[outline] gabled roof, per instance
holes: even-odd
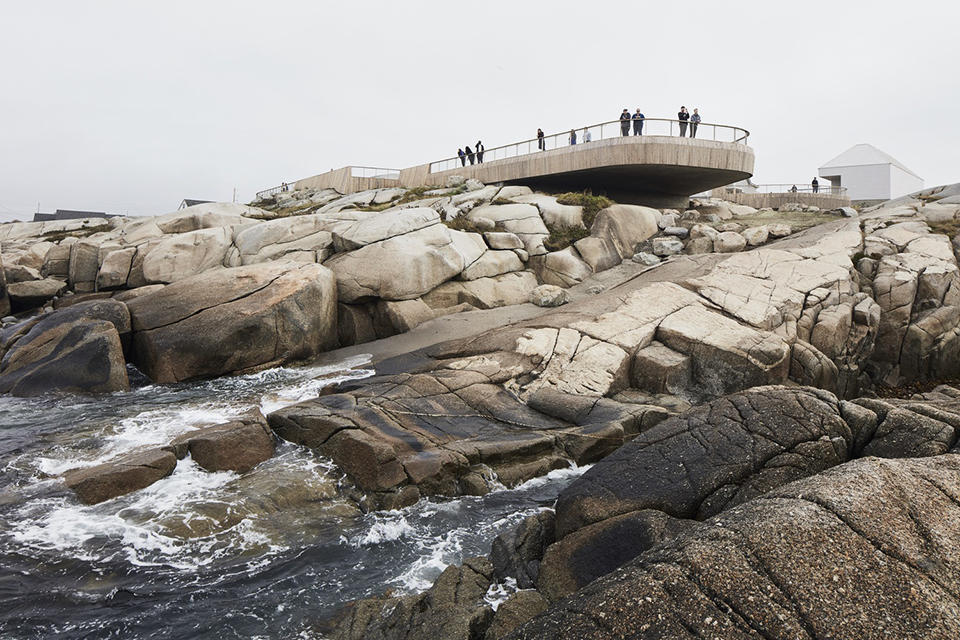
[[[181,208],[194,206],[200,204],[210,203],[214,201],[207,200],[189,199],[184,199],[181,204]]]
[[[871,145],[866,143],[855,145],[819,168],[820,173],[833,168],[856,166],[865,166],[883,164],[889,164],[920,179],[920,177],[891,156]]]

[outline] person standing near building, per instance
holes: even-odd
[[[680,133],[680,137],[685,137],[690,116],[689,112],[686,110],[685,106],[681,106],[678,116]]]
[[[818,193],[819,187],[819,183],[816,177],[814,177],[811,183],[813,193]]]
[[[478,141],[476,145],[476,150],[477,162],[478,164],[483,162],[483,157],[484,147],[481,141]]]
[[[636,111],[632,118],[634,135],[642,135],[642,130],[645,117],[644,116],[638,107]]]
[[[475,161],[475,155],[474,153],[469,146],[465,146],[465,152],[470,164],[473,165]]]
[[[569,144],[572,146],[577,144],[577,136],[575,130],[571,130],[570,132],[569,139]]]
[[[538,128],[537,132],[538,150],[544,150],[545,148],[544,134],[542,129]]]
[[[624,108],[620,116],[621,126],[621,136],[629,136],[631,115],[630,117],[629,110]]]
[[[695,139],[698,126],[701,121],[701,117],[698,112],[698,108],[695,108],[692,115],[690,117],[690,137]]]
[[[461,162],[461,166],[465,166],[466,162],[466,155],[462,148],[459,148],[457,154]]]

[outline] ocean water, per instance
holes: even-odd
[[[365,355],[332,366],[273,369],[256,374],[183,385],[153,385],[142,380],[130,394],[34,399],[0,397],[0,638],[320,638],[345,603],[362,597],[425,590],[448,564],[488,552],[494,536],[551,504],[561,489],[585,469],[560,470],[512,489],[503,488],[481,497],[424,500],[402,511],[363,513],[341,492],[342,475],[331,461],[308,449],[281,442],[274,457],[244,475],[228,472],[208,473],[186,458],[172,475],[143,490],[93,506],[82,506],[60,480],[65,471],[99,464],[141,449],[168,443],[183,432],[227,420],[257,406],[265,413],[314,396],[326,384],[371,375]],[[516,587],[510,583],[492,587],[487,599],[495,605]]]

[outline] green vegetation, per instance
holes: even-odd
[[[584,227],[559,225],[560,226],[548,226],[550,234],[544,241],[544,246],[550,251],[559,251],[569,246],[579,240],[590,236],[590,230]]]
[[[789,225],[793,234],[805,229],[825,223],[838,220],[838,216],[827,211],[805,212],[781,212],[773,210],[761,210],[754,214],[743,216],[737,216],[731,220],[723,221],[710,226],[715,226],[729,222],[735,222],[745,228],[781,223]]]
[[[448,228],[466,232],[483,233],[483,230],[478,227],[475,222],[464,215],[463,215],[443,220],[443,222]]]
[[[558,195],[556,200],[560,204],[578,206],[583,208],[582,218],[585,228],[589,230],[592,226],[598,212],[603,209],[616,204],[604,196],[594,196],[591,191],[585,191],[583,192],[569,192]]]
[[[57,243],[69,237],[82,238],[88,237],[96,233],[108,231],[113,227],[110,223],[101,223],[103,224],[94,225],[73,230],[54,230],[43,233],[41,236],[45,241]]]
[[[945,235],[952,240],[960,231],[960,220],[953,219],[935,222],[928,222],[927,224],[932,233]]]

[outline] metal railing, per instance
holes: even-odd
[[[632,121],[622,121],[618,119],[575,129],[576,142],[571,141],[571,131],[559,133],[484,150],[482,156],[475,151],[464,158],[454,157],[430,163],[430,174],[458,168],[472,164],[505,159],[569,146],[587,144],[594,141],[635,135]],[[746,144],[750,131],[734,126],[699,122],[694,137],[691,125],[675,120],[656,118],[643,118],[642,135],[665,136],[680,136],[681,124],[687,124],[684,130],[686,136],[691,138],[716,140]],[[622,126],[624,122],[629,124],[625,135]]]
[[[284,183],[282,185],[261,191],[256,193],[254,197],[258,200],[263,199],[270,196],[280,192],[288,191],[292,190],[292,185],[289,183]]]
[[[833,195],[845,195],[848,189],[844,187],[825,185],[821,184],[815,189],[812,185],[790,184],[761,184],[755,186],[758,193],[815,193]]]
[[[400,170],[387,168],[359,166],[351,166],[351,177],[385,179],[398,180],[400,174]]]

